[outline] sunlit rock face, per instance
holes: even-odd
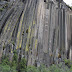
[[[71,50],[72,44],[72,35],[71,31],[72,23],[72,13],[62,0],[60,2],[57,0],[16,0],[12,2],[9,2],[7,8],[5,8],[4,10],[0,10],[1,14],[0,19],[0,58],[1,60],[2,55],[9,55],[10,60],[12,61],[12,58],[14,54],[13,52],[16,50],[17,51],[18,59],[24,57],[27,59],[27,65],[33,65],[40,66],[40,64],[44,64],[48,67],[50,65],[54,63],[56,64],[62,61],[66,58],[68,58],[72,60],[72,54]],[[7,10],[5,11],[4,11],[5,9]]]

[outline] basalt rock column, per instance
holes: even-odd
[[[1,22],[0,21],[1,29],[0,29],[0,58],[4,52],[4,55],[8,55],[9,53],[10,57],[11,57],[11,55],[13,56],[13,50],[15,50],[15,40],[14,39],[16,38],[12,36],[14,35],[14,31],[16,31],[17,32],[18,25],[19,23],[18,22],[19,22],[24,6],[22,2],[19,2],[17,1],[17,3],[9,9],[7,11],[2,19]],[[8,48],[7,46],[9,46]],[[16,34],[16,33],[15,33]],[[14,41],[13,40],[14,40]]]
[[[62,4],[61,3],[57,4],[59,5],[58,9],[59,7],[58,14],[58,20],[59,32],[59,53],[61,56],[62,58],[60,59],[64,58],[62,56],[64,54],[65,42],[65,12],[63,8],[62,9]]]
[[[0,20],[0,60],[3,54],[4,55],[9,55],[10,60],[12,61],[12,58],[14,54],[14,51],[17,51],[18,58],[18,62],[24,57],[27,61],[27,65],[31,65],[40,66],[40,64],[45,64],[47,67],[54,63],[56,64],[62,61],[64,61],[62,60],[68,56],[71,60],[72,57],[71,52],[71,35],[71,28],[70,29],[71,24],[71,16],[67,11],[66,13],[67,7],[63,2],[62,0],[16,0],[14,1],[13,1],[11,6],[9,7],[4,15]],[[68,36],[67,33],[70,34]],[[69,18],[67,21],[68,16]]]
[[[71,51],[72,43],[72,35],[70,34],[72,34],[71,30],[72,24],[71,26],[72,22],[72,19],[71,21],[72,17],[72,11],[66,11],[66,19],[65,17],[66,22],[65,20],[66,26],[66,53],[67,59],[68,59],[72,60],[72,49]]]

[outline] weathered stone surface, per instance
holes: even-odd
[[[8,8],[4,15],[1,19],[0,24],[0,60],[2,56],[2,54],[11,56],[10,57],[10,60],[12,60],[13,55],[13,51],[16,50],[17,50],[18,57],[21,56],[21,58],[24,57],[27,59],[27,64],[29,65],[33,65],[37,64],[37,66],[40,66],[40,64],[44,63],[47,67],[52,64],[55,63],[57,64],[58,63],[61,61],[63,61],[63,59],[68,58],[72,60],[72,49],[71,51],[72,45],[72,31],[71,33],[72,25],[72,11],[70,11],[70,10],[62,0],[59,2],[55,0],[23,0],[12,1],[11,0],[10,3],[12,2],[12,6],[9,8],[8,6]]]

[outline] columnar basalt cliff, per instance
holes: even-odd
[[[41,64],[46,64],[44,65],[48,66],[54,63],[56,64],[62,61],[67,58],[71,60],[72,60],[72,31],[71,33],[72,25],[72,13],[71,9],[68,8],[65,3],[61,0],[8,0],[8,3],[7,0],[5,1],[1,1],[0,4],[0,37],[0,61],[3,54],[4,55],[9,55],[10,60],[12,61],[12,58],[14,54],[14,50],[16,50],[17,51],[18,59],[24,57],[27,59],[27,65],[35,65],[39,66]]]

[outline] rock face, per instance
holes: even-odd
[[[0,21],[0,60],[3,54],[8,55],[10,56],[10,60],[12,60],[13,55],[13,51],[16,50],[19,58],[20,55],[22,57],[20,58],[25,57],[27,60],[27,64],[29,65],[33,65],[37,64],[37,66],[38,66],[43,63],[44,64],[47,66],[52,65],[50,64],[56,63],[54,64],[61,62],[59,61],[63,61],[66,58],[68,58],[72,60],[72,49],[71,51],[72,45],[72,31],[71,33],[72,25],[72,12],[66,5],[62,0],[60,0],[60,2],[57,0],[14,0],[16,1],[11,0],[8,4],[7,8],[4,8],[7,10],[0,11],[1,12]],[[2,7],[3,3],[2,5],[0,4]],[[1,3],[2,1],[0,2]]]

